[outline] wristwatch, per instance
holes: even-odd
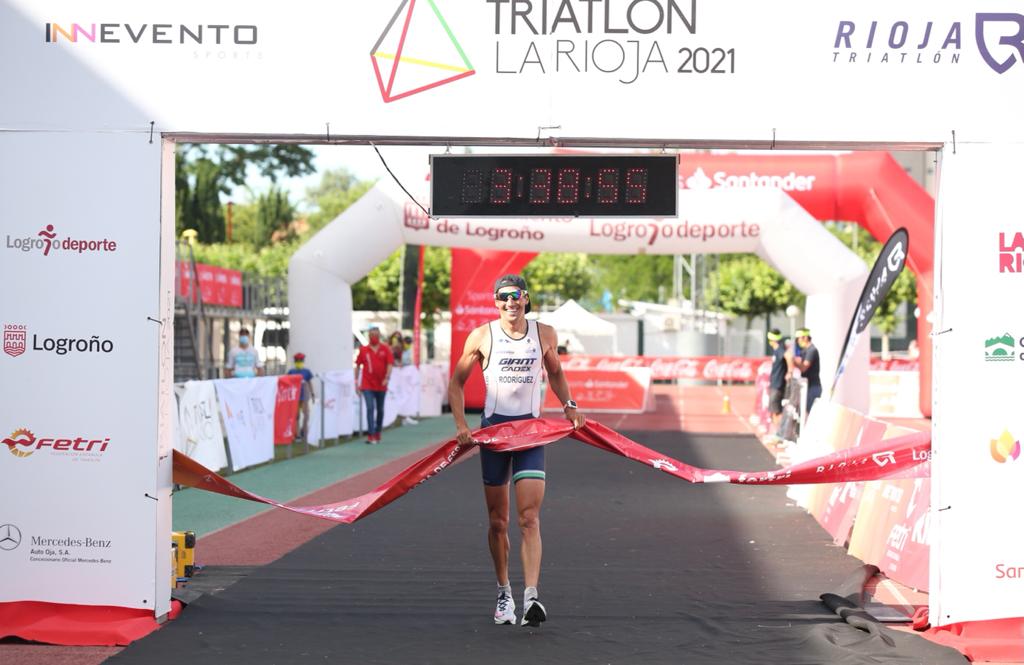
[[[577,404],[574,400],[571,399],[564,403],[563,410],[568,409],[578,409],[578,405]]]

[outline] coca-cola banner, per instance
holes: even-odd
[[[570,370],[590,370],[617,371],[631,367],[642,367],[651,368],[653,380],[684,379],[751,383],[755,381],[759,368],[766,363],[770,366],[770,361],[763,358],[758,358],[727,356],[701,356],[689,357],[667,356],[618,356],[570,355],[562,357],[562,368]]]
[[[500,453],[549,444],[567,437],[627,458],[689,482],[776,485],[782,484],[838,482],[911,476],[917,465],[930,456],[930,433],[924,432],[839,452],[781,469],[757,472],[704,469],[690,465],[635,442],[599,423],[590,421],[577,431],[564,419],[531,419],[500,424],[475,431],[473,436],[478,443]],[[370,492],[331,504],[301,507],[279,503],[244,490],[177,451],[174,452],[174,481],[180,484],[266,504],[340,523],[353,523],[397,499],[419,484],[438,474],[472,449],[473,445],[463,446],[452,438],[438,446],[408,468]]]

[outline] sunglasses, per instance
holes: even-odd
[[[506,301],[510,298],[514,301],[518,302],[523,296],[528,296],[528,291],[516,289],[511,291],[501,292],[495,292],[495,299],[499,301]]]

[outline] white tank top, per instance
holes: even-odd
[[[531,415],[538,418],[540,414],[541,375],[543,366],[543,356],[537,321],[528,320],[527,333],[522,339],[514,339],[508,336],[502,328],[499,321],[489,322],[490,351],[483,373],[486,386],[484,416],[489,417],[495,414],[510,416]]]

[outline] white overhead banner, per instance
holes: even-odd
[[[272,460],[274,456],[274,414],[277,392],[277,377],[218,379],[215,384],[231,457],[232,470],[236,471]]]
[[[209,469],[218,471],[226,467],[228,463],[215,388],[212,381],[189,381],[183,385],[175,387],[178,398],[178,407],[179,439],[175,445],[178,450]]]
[[[123,134],[78,136],[72,143],[62,136],[0,133],[0,285],[0,325],[4,341],[0,359],[0,497],[0,537],[12,537],[0,547],[0,564],[4,571],[0,602],[27,600],[156,609],[158,613],[169,605],[166,565],[157,581],[154,562],[170,550],[167,536],[157,536],[157,513],[170,514],[169,501],[158,500],[171,485],[158,485],[159,336],[162,329],[159,293],[160,239],[157,220],[160,180],[160,141],[151,144]],[[168,376],[165,393],[173,400]]]
[[[948,138],[952,129],[970,141],[1024,135],[1018,115],[1022,95],[1021,6],[1013,0],[928,0],[832,2],[792,0],[781,5],[757,0],[587,0],[498,2],[490,0],[313,1],[297,4],[246,1],[151,3],[111,0],[92,6],[76,0],[8,0],[0,10],[0,75],[11,103],[0,108],[0,126],[42,129],[147,128],[152,119],[158,131],[293,133],[320,137],[350,135],[679,138],[833,141],[934,141]],[[291,96],[265,95],[268,84],[302,91],[301,105]],[[822,112],[822,99],[841,102],[843,112]],[[937,91],[949,92],[935,105]]]
[[[936,301],[932,485],[932,528],[930,616],[933,623],[1024,616],[1024,534],[1013,511],[1024,503],[1024,460],[1021,455],[1024,421],[1020,388],[1024,379],[1024,310],[1021,305],[1024,288],[1024,203],[1019,182],[1022,145],[1002,146],[959,145],[955,154],[948,150],[943,157],[937,221],[938,257],[942,262],[941,279],[937,279]]]

